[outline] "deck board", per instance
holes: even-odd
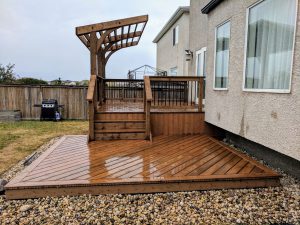
[[[44,153],[6,186],[6,194],[8,199],[16,199],[42,197],[49,195],[53,196],[87,194],[128,193],[144,193],[174,191],[205,190],[212,189],[231,188],[263,187],[280,185],[279,175],[275,172],[240,152],[211,137],[204,135],[192,135],[188,136],[163,136],[155,137],[153,142],[142,140],[129,141],[125,140],[101,141],[92,142],[88,144],[86,136],[65,136]]]

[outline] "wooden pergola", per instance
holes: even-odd
[[[76,34],[85,46],[89,49],[90,53],[91,71],[91,75],[96,75],[105,78],[105,66],[111,55],[117,51],[124,48],[135,46],[139,43],[141,37],[145,27],[148,20],[148,15],[140,16],[117,20],[94,24],[76,27]]]

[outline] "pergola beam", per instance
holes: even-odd
[[[87,39],[83,36],[78,36],[78,37],[84,45],[88,48],[89,48],[90,44],[88,40],[87,42]]]
[[[122,48],[128,48],[126,47],[136,46],[138,43],[138,41],[134,41],[136,42],[128,42],[127,44],[125,43],[118,45],[114,45],[107,50],[109,51],[113,51],[118,50]]]
[[[127,33],[122,35],[118,35],[115,37],[111,37],[111,42],[116,42],[126,39],[131,38],[138,37],[142,35],[142,33],[143,32],[139,31],[135,33],[134,32],[130,33]],[[110,42],[107,38],[104,42],[105,44],[109,42]]]
[[[83,26],[77,27],[76,30],[76,34],[77,36],[91,33],[92,32],[97,32],[109,29],[112,29],[130,25],[133,24],[143,23],[148,21],[148,15],[142,15],[144,16],[140,16],[123,19],[100,23]]]
[[[78,27],[76,29],[76,33],[78,37],[82,42],[90,51],[91,69],[91,74],[93,74],[105,78],[105,66],[111,55],[120,49],[138,45],[140,39],[143,33],[146,24],[148,20],[148,15],[144,16],[141,16],[101,23]]]
[[[126,34],[114,36],[110,36],[106,37],[102,44],[114,43],[124,40],[126,40],[126,43],[128,43],[128,39],[131,38],[139,37],[143,34],[141,33],[143,32],[139,31],[134,33],[134,32]],[[97,47],[99,52],[100,48],[101,44],[102,43],[98,42],[98,46]]]

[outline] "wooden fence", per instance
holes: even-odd
[[[0,85],[0,110],[20,110],[22,115],[22,119],[40,119],[40,107],[34,107],[34,104],[41,104],[43,99],[57,99],[59,104],[64,105],[64,108],[62,112],[64,119],[81,119],[85,120],[88,119],[87,110],[87,103],[86,99],[87,93],[87,87],[83,86],[39,86],[17,85]]]

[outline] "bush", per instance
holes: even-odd
[[[27,77],[23,77],[25,78],[21,78],[16,81],[17,84],[35,85],[47,85],[48,83],[49,82],[39,79],[38,79]]]

